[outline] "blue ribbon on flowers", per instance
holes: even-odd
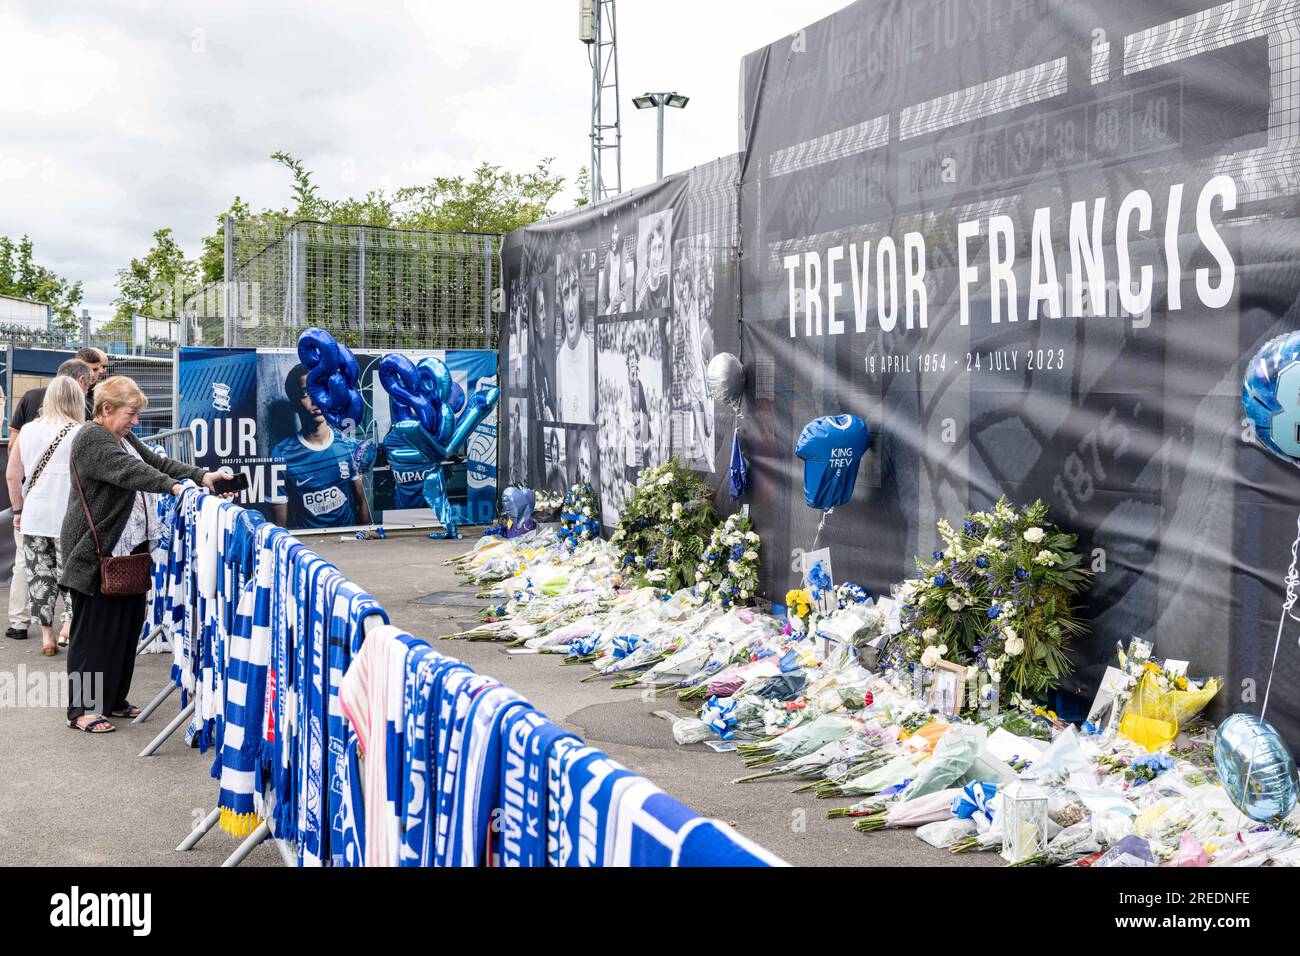
[[[719,734],[720,739],[729,740],[733,738],[736,721],[734,715],[735,701],[730,699],[722,704],[715,695],[710,697],[701,713],[701,720],[715,732]]]
[[[631,654],[644,640],[637,635],[620,635],[615,637],[612,643],[613,647],[612,653],[613,659],[620,660]]]
[[[953,814],[959,819],[970,819],[977,813],[982,813],[988,821],[992,820],[993,812],[988,804],[996,794],[997,790],[996,783],[977,781],[964,787],[961,795],[955,798],[952,805]]]
[[[786,652],[780,659],[778,663],[781,672],[787,673],[801,669],[796,662],[797,653],[792,649]]]
[[[591,635],[585,638],[580,638],[571,642],[568,646],[569,655],[581,657],[594,653],[599,641],[599,635]]]

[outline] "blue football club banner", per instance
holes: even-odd
[[[285,527],[297,530],[359,527],[383,522],[420,525],[438,523],[424,498],[424,481],[437,464],[402,452],[388,398],[377,372],[381,354],[357,353],[364,410],[361,421],[341,430],[326,422],[305,388],[305,371],[293,349],[181,348],[177,370],[179,420],[193,432],[197,465],[210,468],[225,466],[248,475],[250,484],[240,501]],[[446,466],[446,490],[459,524],[491,523],[496,511],[496,410],[471,435],[464,457]],[[496,384],[496,352],[480,350],[406,352],[414,361],[431,354],[445,361],[455,383],[469,396],[481,385]]]

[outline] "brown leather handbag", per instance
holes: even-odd
[[[80,480],[74,463],[72,471],[94,540],[100,568],[100,593],[109,596],[132,596],[148,593],[152,584],[152,557],[148,552],[116,557],[104,555]],[[141,501],[147,506],[141,491]]]

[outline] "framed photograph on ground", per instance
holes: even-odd
[[[962,708],[966,675],[966,667],[941,660],[935,666],[928,702],[931,709],[937,709],[943,714],[950,716],[958,716]]]

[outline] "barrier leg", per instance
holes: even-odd
[[[257,846],[271,835],[270,825],[267,821],[263,821],[220,866],[224,867],[236,867],[246,859]]]
[[[152,630],[149,635],[138,647],[136,652],[137,656],[142,653],[148,646],[164,632],[163,626],[159,625]]]
[[[296,855],[290,844],[283,840],[276,838],[275,843],[280,853],[282,860],[287,867],[293,868],[297,868],[297,862]]]
[[[195,703],[192,699],[189,704],[181,710],[154,740],[142,750],[138,756],[145,757],[153,755],[167,739],[173,733],[191,718],[195,709]]]
[[[174,682],[169,681],[163,689],[147,706],[142,709],[140,714],[132,720],[132,724],[139,724],[147,720],[156,709],[176,690],[177,686]]]
[[[176,852],[186,852],[192,849],[218,822],[220,818],[220,808],[214,808],[205,818],[176,848]]]

